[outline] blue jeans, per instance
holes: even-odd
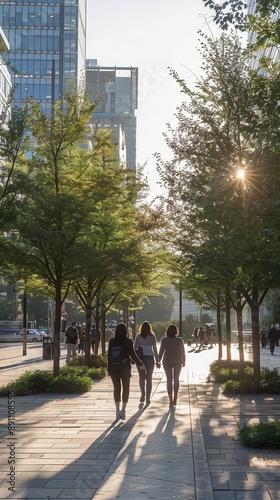
[[[143,362],[145,365],[147,374],[144,370],[140,370],[138,366],[139,379],[139,383],[140,389],[142,394],[146,393],[146,400],[150,400],[151,393],[152,389],[152,377],[154,369],[154,365],[155,365],[153,356],[145,356],[144,354],[143,358]]]

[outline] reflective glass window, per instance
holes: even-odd
[[[54,26],[56,27],[60,27],[60,9],[59,7],[55,7],[54,10]]]
[[[71,28],[75,28],[77,25],[77,8],[75,7],[65,7],[65,16],[64,21],[65,27]]]
[[[47,7],[42,7],[40,8],[41,10],[41,26],[46,27],[48,24],[48,18]]]
[[[28,23],[30,27],[35,26],[35,6],[30,5],[29,8]]]
[[[29,50],[28,43],[28,30],[22,30],[22,32],[18,30],[16,30],[16,34],[15,47],[16,50]]]
[[[22,6],[22,21],[21,21],[23,26],[27,26],[29,23],[29,19],[28,17],[29,13],[28,6]]]
[[[70,30],[65,32],[64,47],[64,51],[67,52],[76,52],[77,50],[77,35],[75,31],[72,31]]]

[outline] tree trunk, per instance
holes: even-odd
[[[85,313],[86,322],[85,331],[86,342],[85,345],[85,364],[86,366],[90,366],[91,343],[90,335],[91,325],[92,310],[91,303],[91,299],[92,298],[88,297],[87,302],[87,307]]]
[[[219,360],[222,359],[223,355],[222,334],[221,327],[221,303],[220,290],[218,290],[217,293],[217,327],[218,347],[218,358]]]
[[[258,288],[253,288],[252,295],[251,311],[252,327],[252,338],[253,356],[254,376],[259,382],[260,378],[260,353],[259,330],[259,309],[258,292]]]
[[[243,330],[242,311],[241,296],[239,291],[237,291],[237,302],[236,306],[237,322],[237,327],[238,333],[237,331],[238,339],[239,359],[242,364],[244,364],[244,351],[243,334]]]
[[[100,338],[100,317],[99,306],[100,305],[96,304],[95,325],[96,327],[96,335],[95,346],[94,350],[95,354],[98,354]]]
[[[231,330],[230,309],[230,296],[229,292],[228,287],[226,287],[225,294],[226,317],[226,343],[227,357],[227,361],[231,361]]]
[[[61,318],[61,308],[62,304],[61,295],[61,283],[58,279],[55,292],[55,310],[54,333],[54,342],[53,346],[54,350],[53,365],[53,373],[56,378],[59,374],[60,362],[60,340]]]
[[[101,343],[102,355],[105,355],[106,349],[106,340],[105,335],[106,327],[105,308],[104,304],[102,304],[101,309]]]

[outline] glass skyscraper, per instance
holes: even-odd
[[[21,0],[5,1],[0,0],[0,24],[10,44],[10,52],[6,58],[13,69],[12,82],[16,87],[14,104],[20,106],[25,99],[31,96],[41,102],[42,108],[46,114],[50,115],[52,98],[56,100],[62,96],[66,83],[69,78],[76,84],[85,76],[86,26],[86,0],[39,0],[33,1]]]

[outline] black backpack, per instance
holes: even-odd
[[[110,367],[120,367],[124,365],[128,360],[127,361],[127,356],[125,355],[125,351],[123,346],[116,346],[112,345],[109,349],[108,354],[108,363]]]

